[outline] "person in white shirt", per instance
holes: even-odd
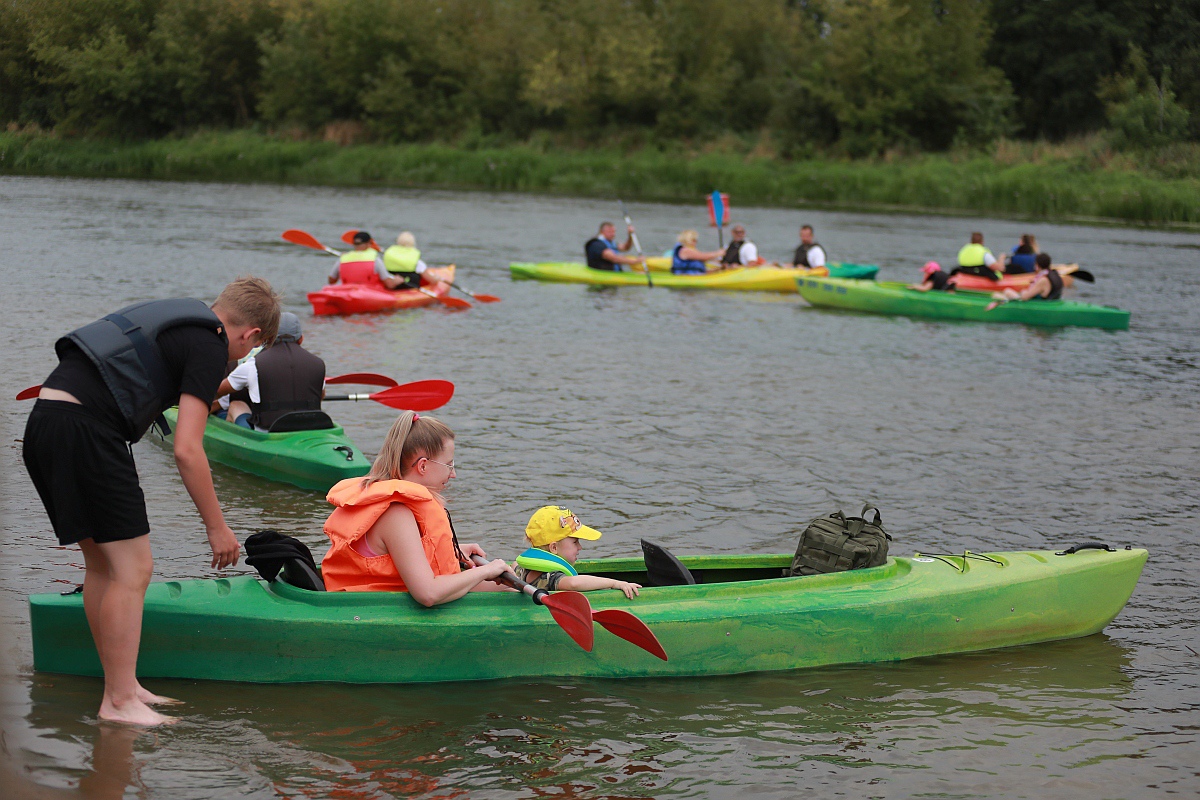
[[[826,263],[826,254],[821,245],[814,241],[814,230],[810,225],[805,225],[800,228],[800,244],[796,249],[792,263],[784,266],[795,268],[811,268],[824,267]]]
[[[746,230],[742,224],[735,224],[731,229],[731,241],[722,258],[721,263],[723,268],[729,268],[735,266],[757,266],[763,264],[764,260],[759,255],[756,245],[746,239]]]

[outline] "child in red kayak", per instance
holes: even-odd
[[[526,527],[526,538],[531,547],[517,557],[513,570],[518,577],[536,587],[548,591],[564,590],[585,591],[612,589],[621,590],[629,600],[638,595],[641,585],[593,575],[580,575],[573,566],[581,551],[580,540],[598,541],[602,534],[595,529],[582,525],[577,516],[564,506],[545,506],[535,512]]]
[[[509,568],[500,558],[475,568],[469,556],[488,557],[478,544],[459,544],[441,494],[455,474],[453,431],[438,420],[409,411],[403,413],[393,425],[367,477],[342,480],[331,489],[327,498],[336,508],[323,527],[332,544],[320,564],[327,591],[382,591],[409,592],[418,603],[428,607],[456,600],[471,591],[492,591],[505,589],[493,581]]]

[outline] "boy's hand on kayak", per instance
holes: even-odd
[[[614,588],[623,592],[628,599],[632,599],[639,594],[639,590],[643,587],[639,584],[621,581],[614,581]]]
[[[218,528],[210,529],[207,535],[213,555],[211,566],[220,569],[237,564],[240,554],[240,546],[235,535],[228,526],[223,525]]]

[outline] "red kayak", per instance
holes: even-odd
[[[1010,289],[1021,291],[1028,287],[1035,277],[1035,273],[1007,274],[997,282],[978,275],[959,273],[954,278],[955,284],[958,289],[973,291],[987,291],[992,292]],[[1078,269],[1078,264],[1053,265],[1053,269],[1066,278]]]
[[[315,315],[343,315],[363,313],[374,313],[426,306],[437,302],[437,298],[449,293],[449,283],[434,283],[423,291],[414,289],[393,291],[374,284],[350,284],[338,283],[307,294]],[[454,277],[454,265],[434,270],[438,278],[452,281]]]

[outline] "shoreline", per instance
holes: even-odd
[[[990,156],[920,155],[890,161],[784,160],[725,153],[693,154],[641,150],[628,153],[611,150],[545,150],[527,145],[466,149],[443,144],[346,145],[317,141],[291,141],[246,130],[135,142],[61,138],[40,134],[0,133],[0,175],[154,180],[497,191],[585,197],[612,197],[651,202],[696,203],[716,186],[738,199],[739,205],[898,214],[984,216],[1085,225],[1135,227],[1183,231],[1200,230],[1200,180],[1189,178],[1157,179],[1133,170],[1089,169],[1069,157],[1005,164]]]

